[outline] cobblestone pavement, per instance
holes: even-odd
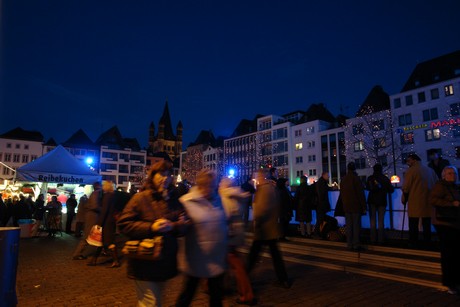
[[[17,277],[18,306],[135,306],[136,300],[133,282],[127,278],[125,265],[115,269],[106,268],[107,264],[103,264],[93,267],[87,266],[85,260],[71,260],[71,255],[79,240],[65,233],[60,237],[24,238],[20,240],[19,255],[19,263]],[[293,284],[291,289],[280,288],[273,284],[275,277],[270,259],[263,257],[251,276],[255,292],[259,300],[259,306],[460,306],[460,297],[424,287],[313,267],[287,262],[286,266]],[[163,300],[163,306],[173,306],[180,290],[183,277],[180,275],[166,283]],[[207,295],[200,289],[191,306],[207,306]],[[236,306],[236,292],[226,295],[224,306]],[[228,284],[235,286],[231,279]],[[181,255],[181,267],[184,265]]]

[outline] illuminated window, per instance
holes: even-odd
[[[362,141],[357,141],[359,142],[355,142],[354,145],[354,151],[363,151],[364,149],[364,142]]]
[[[413,144],[414,142],[414,133],[412,132],[408,132],[410,133],[402,133],[400,137],[401,141],[401,145]]]
[[[423,119],[424,121],[428,121],[438,119],[438,113],[437,108],[433,108],[431,109],[427,109],[422,111],[423,115]]]
[[[315,131],[314,127],[307,127],[306,130],[306,134],[309,135],[314,133]]]
[[[303,147],[303,143],[296,143],[295,148],[295,150],[301,150]]]
[[[454,95],[454,90],[453,85],[448,85],[444,87],[445,96],[449,96]]]
[[[440,129],[436,128],[436,129],[425,130],[425,137],[426,141],[430,141],[439,140],[441,138]]]

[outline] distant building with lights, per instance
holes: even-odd
[[[30,131],[17,127],[0,135],[0,185],[6,180],[12,180],[15,176],[15,170],[20,167],[34,160],[43,155],[43,147],[44,137],[40,132],[34,131]]]
[[[392,117],[395,124],[395,146],[403,147],[402,154],[396,160],[397,175],[401,177],[407,168],[404,161],[409,153],[416,153],[422,158],[422,163],[427,164],[428,160],[428,150],[435,149],[454,166],[460,167],[460,50],[418,64],[413,71],[400,92],[390,96]]]
[[[136,139],[132,138],[123,138],[117,126],[114,126],[101,134],[95,143],[100,149],[98,174],[102,175],[102,180],[109,180],[115,183],[117,187],[127,189],[130,185],[139,188],[143,182],[145,177],[146,155],[146,150],[142,149]]]

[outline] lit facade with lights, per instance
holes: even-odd
[[[393,118],[396,123],[395,132],[395,144],[400,145],[404,145],[404,150],[400,159],[397,159],[397,175],[402,176],[402,174],[407,167],[404,164],[405,159],[409,153],[417,153],[421,158],[423,163],[428,163],[428,149],[437,149],[440,154],[452,164],[458,168],[460,165],[460,71],[458,71],[459,77],[449,80],[432,84],[427,86],[396,94],[391,96]]]

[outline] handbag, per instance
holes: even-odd
[[[156,261],[163,259],[163,250],[164,240],[163,236],[155,236],[154,238],[141,240],[134,240],[126,241],[124,246],[121,252],[127,257],[133,259],[145,260]]]
[[[88,244],[99,247],[103,246],[102,239],[102,227],[98,225],[93,225],[89,234],[86,240]]]

